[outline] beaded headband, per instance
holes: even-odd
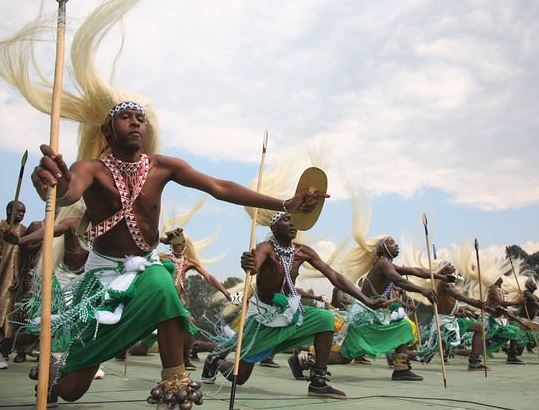
[[[122,101],[111,108],[109,112],[109,117],[113,118],[120,112],[126,110],[132,110],[140,112],[145,115],[146,115],[144,108],[139,103],[132,101]]]
[[[287,213],[285,212],[279,211],[277,211],[273,213],[270,223],[270,227],[272,227],[280,221]]]

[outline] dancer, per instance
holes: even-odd
[[[482,330],[481,323],[464,317],[457,317],[456,315],[459,308],[459,301],[479,309],[486,309],[486,303],[480,300],[474,299],[465,295],[457,289],[457,285],[463,278],[456,271],[454,266],[447,262],[443,261],[438,264],[437,273],[455,278],[453,282],[438,281],[436,288],[438,300],[438,309],[440,320],[445,359],[453,358],[455,348],[461,345],[462,339],[467,332],[473,332],[472,345],[472,349],[468,359],[468,370],[484,370],[484,365],[481,360],[483,343],[481,331]],[[418,353],[418,358],[423,362],[429,362],[438,351],[438,343],[436,335],[436,327],[434,319],[431,323],[431,329],[429,337]]]
[[[248,316],[245,326],[240,365],[237,384],[244,384],[249,378],[256,363],[278,352],[315,343],[316,360],[310,372],[308,392],[309,396],[344,399],[347,395],[327,384],[327,361],[332,342],[334,327],[333,315],[331,311],[301,305],[300,296],[295,285],[301,264],[307,262],[320,271],[335,286],[374,309],[385,306],[386,301],[381,299],[374,301],[367,297],[344,276],[335,271],[310,247],[294,242],[297,231],[290,219],[290,214],[283,212],[275,212],[270,223],[273,238],[258,244],[255,250],[243,254],[241,259],[242,269],[257,275],[256,290],[250,302]],[[237,345],[235,336],[224,346],[220,346],[222,350],[207,358],[202,377],[207,382],[213,382],[217,369],[230,380],[233,363],[227,362],[223,357]]]
[[[71,341],[66,358],[59,363],[59,378],[51,390],[51,402],[58,395],[68,401],[77,400],[87,391],[99,364],[111,358],[157,328],[163,369],[162,380],[152,392],[151,402],[172,405],[191,402],[201,403],[200,386],[189,379],[183,365],[183,345],[189,314],[178,295],[173,282],[154,250],[158,240],[158,220],[162,190],[171,181],[206,192],[219,199],[234,203],[277,210],[285,208],[294,212],[311,211],[321,198],[321,194],[303,192],[286,201],[258,194],[232,182],[216,179],[197,171],[180,159],[156,155],[157,138],[156,117],[147,101],[136,102],[125,93],[113,89],[96,74],[94,58],[97,47],[111,27],[135,2],[125,0],[106,1],[91,14],[76,33],[72,45],[72,70],[80,95],[63,91],[61,116],[80,122],[79,159],[69,170],[60,153],[53,152],[47,145],[40,146],[43,156],[32,175],[34,186],[41,197],[45,198],[48,188],[57,186],[58,206],[66,207],[84,197],[92,227],[85,235],[85,239],[94,243],[87,262],[85,276],[77,291],[72,307],[52,324],[53,335],[69,332]],[[43,27],[37,20],[13,38],[2,42],[0,75],[15,85],[24,88],[24,95],[33,106],[45,112],[50,110],[50,93],[46,93],[48,83],[36,84],[29,81],[29,67],[18,62],[32,63],[33,39],[40,38]]]
[[[351,197],[353,208],[353,233],[357,246],[348,252],[345,258],[348,266],[347,271],[348,276],[354,281],[362,280],[362,292],[371,298],[378,297],[391,298],[394,287],[421,294],[432,303],[436,303],[436,294],[432,289],[419,286],[406,279],[409,275],[421,278],[430,278],[430,273],[422,269],[398,266],[393,263],[393,259],[399,255],[399,246],[392,237],[383,235],[371,240],[367,240],[367,234],[370,224],[371,210],[367,200],[360,202],[353,193]],[[413,322],[409,320],[400,304],[394,304],[392,308],[393,312],[388,312],[377,321],[368,326],[362,326],[366,314],[371,313],[355,302],[356,314],[348,319],[351,324],[348,328],[346,337],[340,352],[344,362],[362,354],[368,354],[374,356],[390,352],[395,349],[396,353],[393,362],[394,370],[392,374],[392,380],[422,381],[423,377],[412,372],[410,363],[408,359],[408,345],[413,344],[416,338],[415,334],[418,330]],[[451,280],[441,275],[435,275],[436,279]],[[366,206],[363,210],[359,206]],[[357,320],[357,326],[353,325]]]
[[[4,259],[0,259],[0,264],[2,268],[0,272],[0,369],[8,369],[7,361],[11,350],[13,330],[13,326],[10,321],[10,316],[13,311],[18,289],[21,284],[20,269],[20,248],[7,243],[3,239],[3,235],[9,228],[9,222],[14,212],[14,224],[13,229],[19,234],[26,232],[26,228],[22,223],[26,210],[25,205],[21,202],[10,201],[6,207],[6,219],[0,221],[0,254],[2,254]]]
[[[509,324],[507,317],[527,330],[527,325],[515,315],[505,308],[512,306],[522,306],[523,300],[511,301],[506,301],[504,293],[502,289],[503,278],[501,276],[489,287],[486,302],[492,313],[488,314],[486,319],[488,324],[486,336],[488,345],[487,350],[488,353],[494,352],[505,346],[509,341],[506,363],[518,365],[526,364],[526,362],[518,358],[519,348],[520,343],[523,347],[526,343],[526,335],[519,327]]]

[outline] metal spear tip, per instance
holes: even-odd
[[[266,128],[263,140],[263,150],[265,153],[267,148],[268,142],[268,138],[269,138],[268,134],[268,130]]]
[[[474,242],[474,246],[476,250],[479,250],[479,244],[477,238],[475,238]]]
[[[423,213],[422,216],[422,222],[425,227],[429,224],[428,223],[427,217],[425,213]]]
[[[28,154],[28,150],[26,150],[23,155],[21,161],[21,166],[25,166],[26,162],[27,162]]]

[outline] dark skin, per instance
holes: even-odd
[[[176,275],[185,275],[188,271],[193,270],[199,274],[211,285],[225,296],[227,300],[231,300],[230,294],[219,280],[209,272],[197,261],[190,258],[186,257],[183,267],[184,272],[176,272]],[[167,235],[167,237],[160,239],[162,243],[171,246],[173,255],[180,258],[185,250],[186,244],[183,232],[181,228],[172,233],[173,237]],[[161,254],[159,259],[165,259],[169,258],[167,254]],[[181,298],[184,298],[185,289],[179,290]],[[175,243],[170,243],[174,240]]]
[[[532,280],[528,280],[526,283],[525,288],[523,292],[523,297],[526,305],[522,307],[519,312],[519,316],[531,319],[535,317],[539,311],[539,299],[534,293],[537,289],[537,284]]]
[[[487,298],[486,302],[489,308],[496,309],[495,317],[504,316],[508,311],[498,308],[504,308],[514,306],[518,306],[522,305],[522,300],[514,301],[506,301],[501,286],[503,282],[503,278],[499,278],[488,290]]]
[[[162,190],[169,181],[203,191],[221,200],[241,205],[278,210],[282,209],[283,201],[257,193],[233,182],[214,178],[198,171],[181,159],[157,155],[149,155],[150,169],[144,186],[133,206],[134,213],[140,229],[147,243],[153,245],[158,243],[158,229]],[[56,153],[48,145],[41,145],[43,156],[32,174],[32,181],[40,197],[45,200],[48,187],[57,186],[58,207],[72,205],[82,197],[85,201],[90,221],[95,225],[121,209],[121,201],[110,171],[99,160],[87,160],[75,162],[69,170],[60,153]],[[139,112],[134,110],[124,110],[117,114],[113,120],[102,126],[102,131],[114,156],[123,161],[134,162],[139,160],[142,154],[142,143],[146,134],[146,117]],[[183,364],[183,343],[186,333],[182,321],[177,318],[160,323],[158,327],[158,339],[163,368],[168,368]],[[127,255],[143,255],[147,253],[139,249],[132,239],[124,219],[119,224],[94,242],[94,249],[101,254],[114,257],[123,257]],[[81,397],[89,387],[98,365],[62,376],[57,386],[58,394],[65,400],[72,401]],[[296,212],[310,212],[321,199],[328,196],[319,192],[303,192],[284,202],[287,209]]]
[[[255,250],[243,253],[241,260],[241,266],[247,272],[257,275],[257,293],[260,300],[265,303],[271,304],[274,293],[283,292],[289,295],[290,291],[285,284],[285,272],[272,245],[268,240],[259,244]],[[307,262],[322,273],[334,286],[372,308],[377,309],[386,305],[386,301],[379,299],[375,301],[365,296],[354,284],[341,274],[335,271],[326,263],[320,257],[313,249],[305,245],[294,244],[296,250],[290,275],[294,285],[299,274],[299,269],[302,264]],[[288,214],[272,227],[272,231],[276,240],[284,246],[290,246],[297,233],[297,231]],[[333,332],[322,332],[315,335],[314,346],[316,354],[315,366],[326,366],[333,339]],[[237,384],[243,384],[248,380],[255,365],[241,360],[237,380]],[[232,367],[232,363],[221,361],[221,371],[225,372]]]
[[[402,267],[393,264],[392,259],[398,256],[399,252],[399,247],[395,240],[389,237],[384,241],[385,247],[381,246],[378,251],[378,258],[363,283],[362,290],[368,297],[375,297],[381,295],[391,282],[396,286],[407,291],[419,293],[426,297],[432,303],[436,303],[437,299],[436,293],[433,289],[420,287],[406,279],[405,276],[413,276],[423,278],[430,278],[430,273],[418,268]],[[408,349],[408,345],[402,345],[395,350],[399,353],[407,353]],[[438,274],[434,274],[434,278],[449,281],[448,277]]]
[[[513,301],[506,301],[501,286],[503,282],[503,278],[500,278],[489,288],[486,301],[488,309],[493,312],[494,317],[498,317],[505,316],[517,323],[525,330],[531,330],[531,327],[517,316],[505,308],[513,306],[520,306],[523,304],[523,300]],[[516,340],[510,340],[510,347],[514,350],[519,346]]]
[[[79,271],[84,265],[88,256],[88,251],[82,247],[78,238],[77,230],[81,222],[81,218],[65,218],[54,226],[54,236],[57,237],[64,235],[64,251],[63,262],[70,271]],[[34,246],[42,242],[44,235],[44,228],[42,227],[33,232],[24,236],[19,238],[14,231],[8,231],[4,234],[4,238],[7,242],[21,246]]]
[[[149,155],[150,167],[146,182],[139,197],[134,204],[134,211],[138,224],[147,243],[153,245],[158,244],[158,227],[162,192],[168,181],[203,191],[220,200],[236,204],[275,210],[282,210],[283,201],[257,193],[233,182],[214,178],[198,171],[181,159],[157,155]],[[49,146],[41,145],[43,155],[40,164],[32,173],[32,181],[41,198],[45,198],[48,187],[57,185],[58,206],[66,206],[74,204],[82,195],[88,207],[88,213],[92,224],[96,224],[112,215],[121,209],[121,201],[110,172],[100,160],[77,161],[68,169],[60,154],[55,153]],[[110,123],[101,127],[113,154],[122,161],[133,162],[139,160],[146,128],[145,118],[139,111],[126,110],[119,113],[114,119],[114,133]],[[94,242],[95,251],[109,256],[118,257],[144,254],[132,240],[124,220]],[[293,212],[309,212],[326,195],[319,192],[303,192],[284,202],[285,208]]]
[[[15,227],[15,232],[24,232],[28,229],[23,225],[21,223],[24,218],[26,211],[25,205],[19,201],[11,201],[6,208],[6,221],[9,223],[13,212],[14,214],[14,218],[13,222]],[[14,291],[18,288],[20,283],[19,278],[15,278],[8,290]],[[2,253],[5,245],[5,239],[0,241],[0,253]],[[2,239],[6,231],[0,231]]]
[[[365,294],[371,297],[378,296],[393,282],[396,286],[407,291],[419,293],[426,297],[432,303],[436,302],[436,294],[434,290],[416,285],[405,278],[405,276],[412,276],[430,279],[430,273],[418,268],[402,267],[396,265],[392,263],[392,259],[399,255],[399,249],[398,245],[393,238],[389,238],[384,241],[388,249],[381,248],[378,253],[379,257],[363,283],[362,290]],[[435,279],[440,279],[445,281],[449,280],[446,276],[438,274],[434,274]]]
[[[450,315],[453,311],[456,301],[459,301],[476,308],[485,310],[487,306],[485,302],[468,297],[457,290],[455,286],[449,283],[443,281],[439,281],[437,286],[438,306],[438,313],[445,315]],[[482,340],[482,327],[480,322],[475,322],[469,330],[473,331],[472,348],[472,354],[481,354],[483,345]],[[443,275],[452,275],[456,269],[452,265],[447,265],[439,273]]]

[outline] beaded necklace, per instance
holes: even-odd
[[[287,285],[290,291],[291,296],[297,297],[298,295],[296,288],[291,278],[291,274],[294,258],[296,251],[295,247],[291,244],[292,245],[286,247],[282,245],[278,242],[273,239],[270,241],[284,270],[284,281]],[[301,310],[301,303],[299,307]]]
[[[186,259],[185,253],[182,253],[178,258],[173,252],[170,254],[170,258],[175,265],[176,272],[176,276],[174,282],[174,284],[178,290],[178,284],[182,292],[185,289],[184,284],[184,267]]]
[[[99,223],[82,235],[83,240],[90,242],[109,231],[122,220],[125,219],[126,225],[133,240],[139,249],[149,252],[152,248],[145,240],[139,227],[133,209],[133,204],[141,192],[147,177],[149,170],[149,159],[146,154],[142,154],[138,162],[125,162],[118,159],[111,154],[102,159],[103,164],[110,170],[116,187],[119,193],[122,205],[122,208],[112,216]]]

